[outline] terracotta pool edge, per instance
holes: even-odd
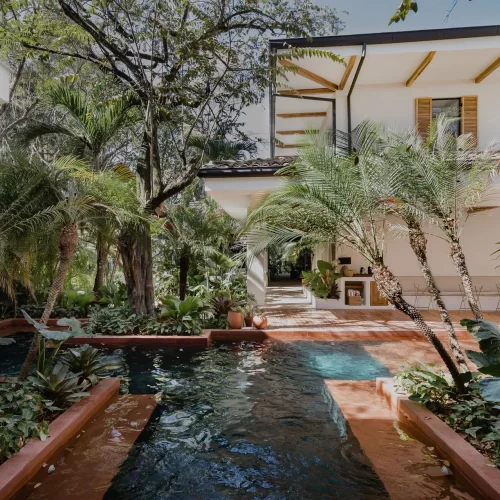
[[[112,399],[119,392],[120,384],[120,378],[108,378],[100,381],[95,387],[90,390],[90,395],[70,407],[49,425],[49,437],[44,441],[37,439],[30,440],[18,453],[3,463],[0,467],[0,498],[5,499],[10,498],[42,468],[52,455],[65,446],[68,441],[80,431],[82,427]]]
[[[500,498],[500,470],[491,466],[490,462],[470,444],[442,420],[421,404],[409,400],[407,396],[395,392],[392,378],[376,378],[376,393],[383,397],[399,420],[412,424],[430,440],[444,457],[453,465],[464,479],[485,498],[494,500]]]

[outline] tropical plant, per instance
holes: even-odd
[[[369,138],[375,154],[381,155],[383,161],[380,166],[383,172],[371,181],[375,183],[379,182],[378,188],[380,197],[389,213],[393,214],[401,220],[403,224],[390,224],[391,229],[401,232],[408,237],[409,242],[419,264],[430,294],[436,305],[447,333],[450,346],[461,372],[465,373],[469,371],[450,316],[435,280],[427,258],[427,239],[421,224],[428,221],[428,216],[415,208],[419,203],[419,192],[415,187],[414,177],[409,173],[407,164],[408,146],[404,141],[405,134],[391,133],[370,122],[363,122],[354,132],[352,141],[353,147],[357,148],[360,141],[365,142]]]
[[[482,381],[488,379],[480,379],[473,377],[468,383],[468,394],[462,395],[457,392],[451,378],[441,370],[433,365],[428,365],[420,364],[407,367],[400,371],[395,378],[396,384],[409,394],[411,400],[422,403],[468,440],[475,447],[494,461],[496,465],[500,468],[500,410],[497,402],[487,400],[484,396],[484,390],[480,386]]]
[[[479,344],[480,352],[470,350],[466,350],[466,353],[469,358],[477,367],[480,373],[492,376],[483,378],[479,381],[479,385],[482,397],[487,401],[496,402],[500,402],[500,329],[496,323],[480,320],[463,319],[460,324],[466,327],[469,332]]]
[[[337,262],[331,263],[319,259],[317,263],[318,271],[303,271],[302,274],[304,281],[304,285],[309,288],[314,296],[325,299],[339,299],[340,295],[337,281],[342,275],[337,272]]]
[[[211,138],[201,134],[198,134],[191,136],[188,142],[189,146],[197,149],[203,152],[207,160],[211,161],[232,160],[238,160],[245,159],[247,155],[251,157],[257,153],[257,145],[255,141],[249,140],[234,141],[222,138]]]
[[[23,140],[29,142],[44,136],[56,134],[65,137],[68,153],[76,157],[87,160],[92,169],[97,172],[114,168],[117,163],[116,157],[130,142],[130,137],[123,133],[124,129],[137,122],[140,117],[134,110],[139,101],[134,93],[124,93],[99,102],[78,86],[78,76],[72,75],[61,80],[46,91],[42,102],[50,111],[45,120],[32,120],[22,133]],[[103,283],[105,266],[108,257],[113,226],[93,227],[96,234],[96,252],[97,258],[94,288],[96,292]]]
[[[402,286],[384,262],[383,247],[385,232],[385,221],[388,211],[377,187],[384,181],[373,181],[384,173],[380,155],[374,154],[372,137],[368,135],[354,154],[346,156],[335,151],[328,137],[317,135],[310,138],[312,144],[302,149],[297,161],[293,164],[280,170],[279,175],[286,176],[289,182],[266,198],[261,205],[249,215],[245,230],[250,245],[257,254],[271,244],[281,244],[292,241],[298,241],[307,246],[334,242],[341,243],[355,250],[369,262],[379,289],[391,305],[411,318],[417,327],[435,348],[448,369],[460,391],[466,390],[456,364],[439,339],[422,317],[419,311],[404,299]]]
[[[203,328],[203,324],[202,320],[210,316],[211,312],[210,306],[206,304],[203,300],[198,297],[189,296],[182,300],[173,296],[168,296],[160,299],[162,305],[160,318],[167,320],[171,320],[172,324],[172,330],[179,333],[199,334]]]
[[[476,319],[482,319],[482,312],[475,296],[460,239],[463,229],[470,215],[492,187],[493,177],[497,171],[496,144],[479,151],[477,147],[476,139],[470,134],[455,136],[450,128],[454,120],[442,115],[432,122],[427,139],[422,139],[415,130],[404,134],[390,134],[388,158],[395,152],[391,167],[397,167],[393,172],[395,182],[406,187],[396,193],[402,197],[398,198],[416,219],[423,218],[438,227],[450,247],[450,254],[456,270],[459,275],[471,309]],[[407,189],[410,182],[411,188]]]
[[[46,375],[37,371],[36,376],[27,377],[32,384],[42,395],[46,399],[52,402],[55,407],[64,408],[69,406],[74,403],[78,402],[84,397],[90,396],[86,390],[89,386],[88,382],[79,382],[80,373],[73,374],[69,371],[69,367],[63,363],[57,362],[53,367],[51,372]]]
[[[96,335],[120,335],[135,334],[139,333],[140,320],[138,316],[132,313],[128,306],[116,306],[114,307],[93,307],[89,315],[88,321],[85,326],[85,331],[89,334]]]
[[[176,203],[169,203],[164,205],[165,219],[159,241],[163,242],[164,253],[166,260],[176,262],[179,267],[179,299],[184,299],[188,290],[188,275],[190,268],[198,266],[208,266],[210,258],[217,259],[222,249],[228,247],[233,238],[234,222],[215,202],[207,197],[196,197],[197,183],[187,189]]]
[[[91,305],[95,302],[96,298],[94,293],[90,292],[81,291],[75,290],[64,290],[61,295],[61,307],[68,310],[72,310],[74,314],[78,314],[78,317],[82,318],[87,317]]]
[[[79,374],[79,385],[86,381],[92,386],[96,385],[101,377],[110,372],[121,369],[123,365],[122,361],[107,357],[102,351],[87,344],[79,348],[68,348],[59,359],[62,364],[67,366],[72,373]]]
[[[109,306],[111,305],[115,307],[122,306],[126,306],[128,301],[128,297],[125,283],[111,283],[107,285],[103,285],[99,288],[98,292],[100,297],[98,303],[104,305]]]
[[[20,383],[0,383],[0,464],[8,458],[19,451],[30,438],[38,438],[43,441],[49,436],[48,422],[44,418],[44,412],[57,410],[51,402],[47,401],[34,389],[32,384],[28,382]]]
[[[54,175],[63,182],[57,194],[61,201],[57,206],[59,211],[58,222],[53,229],[58,234],[59,242],[59,262],[49,289],[43,314],[40,323],[46,324],[58,297],[62,290],[67,273],[78,244],[79,229],[85,224],[91,223],[96,224],[100,221],[111,222],[118,224],[123,221],[129,224],[139,224],[139,206],[127,177],[123,177],[118,171],[108,171],[97,173],[91,171],[86,163],[74,158],[63,158],[48,167],[48,175]],[[35,335],[21,372],[21,378],[26,377],[35,358],[38,348],[39,336]]]

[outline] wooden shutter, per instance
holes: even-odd
[[[432,120],[432,98],[417,98],[415,102],[416,102],[416,125],[417,131],[423,138],[427,138]]]
[[[461,134],[472,134],[475,138],[477,144],[478,138],[478,96],[463,96],[461,99]]]

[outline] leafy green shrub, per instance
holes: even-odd
[[[59,361],[68,367],[69,371],[75,374],[79,374],[79,383],[81,384],[86,381],[93,386],[96,385],[100,378],[107,373],[122,368],[123,363],[119,360],[107,356],[100,350],[87,344],[81,347],[68,349],[60,356]]]
[[[108,285],[102,285],[99,289],[99,294],[100,298],[98,302],[99,304],[107,306],[112,305],[116,307],[121,306],[122,307],[128,305],[128,298],[127,289],[125,283],[112,283]]]
[[[141,319],[136,315],[132,313],[128,306],[120,306],[116,307],[93,307],[89,314],[89,320],[85,326],[85,330],[88,334],[117,335],[138,334],[140,330]]]
[[[173,296],[167,296],[161,299],[163,306],[161,310],[161,318],[169,322],[173,331],[179,334],[200,334],[203,328],[203,319],[211,313],[210,307],[203,300],[198,297],[187,296],[183,301]]]
[[[466,350],[466,353],[471,360],[478,368],[479,372],[493,377],[486,377],[479,381],[479,385],[482,397],[488,401],[493,402],[500,402],[500,329],[496,323],[480,320],[463,319],[460,324],[467,327],[467,329],[478,342],[481,352]]]
[[[80,382],[79,377],[81,373],[71,373],[68,366],[58,361],[53,368],[51,373],[47,375],[37,372],[37,376],[28,378],[45,399],[51,401],[55,407],[61,408],[65,408],[89,395],[89,393],[84,391],[90,386],[88,382]]]
[[[82,318],[88,316],[90,306],[95,302],[96,298],[94,292],[85,292],[74,290],[66,290],[61,294],[60,306],[67,311],[71,311],[73,316]]]
[[[326,299],[339,299],[340,297],[337,280],[342,276],[336,269],[336,262],[332,264],[326,261],[319,260],[317,264],[319,269],[315,271],[303,271],[302,275],[304,285],[310,289],[312,294],[316,297]]]
[[[489,456],[500,468],[500,405],[484,400],[481,394],[480,387],[481,379],[476,376],[468,383],[468,394],[460,395],[455,389],[450,377],[441,370],[431,365],[419,364],[400,371],[396,377],[396,382],[408,393],[410,399],[422,403],[451,426],[480,451]]]
[[[48,435],[48,423],[44,418],[44,412],[54,410],[51,403],[44,400],[42,396],[36,392],[30,382],[14,383],[0,383],[0,463],[19,451],[29,438],[38,438],[44,441]]]

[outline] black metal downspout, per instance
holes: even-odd
[[[349,90],[347,98],[348,137],[348,148],[350,154],[352,151],[352,140],[351,135],[352,131],[351,114],[351,95],[353,91],[366,56],[366,42],[364,42],[362,49],[362,55],[359,63],[354,77]]]
[[[277,49],[271,47],[271,43],[269,43],[269,65],[270,69],[269,82],[269,95],[270,117],[270,154],[271,158],[275,158],[275,95],[276,73],[275,69],[276,67],[276,59]]]
[[[332,102],[332,136],[334,149],[336,150],[337,141],[336,136],[336,127],[337,129],[336,122],[336,100],[335,98]]]

